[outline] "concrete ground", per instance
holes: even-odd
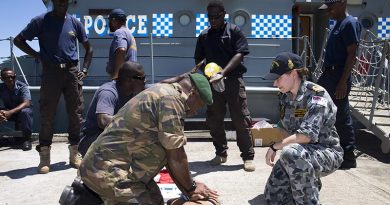
[[[0,149],[0,205],[19,205],[23,204],[36,205],[50,205],[57,204],[61,193],[65,185],[70,185],[76,175],[76,170],[68,166],[68,155],[67,144],[63,142],[57,142],[52,145],[51,173],[44,175],[36,174],[36,167],[39,162],[38,153],[34,150],[24,152],[7,142],[3,143]],[[230,141],[228,162],[222,166],[211,166],[206,162],[214,156],[214,149],[209,139],[197,140],[192,139],[185,147],[190,162],[190,166],[193,176],[197,179],[204,182],[210,187],[219,191],[223,205],[243,205],[247,204],[256,205],[264,204],[263,196],[264,186],[272,168],[264,163],[264,158],[267,148],[256,147],[255,163],[257,167],[256,171],[249,173],[242,170],[242,163],[235,141]],[[390,204],[390,179],[389,175],[390,167],[390,156],[380,153],[379,140],[369,132],[362,130],[358,130],[358,168],[349,170],[339,170],[329,176],[322,178],[323,187],[320,194],[321,203],[327,205],[364,204],[377,205]],[[58,141],[63,141],[63,137]]]

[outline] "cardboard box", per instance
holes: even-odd
[[[254,147],[262,147],[268,146],[273,142],[277,142],[282,141],[285,136],[285,135],[280,129],[276,128],[262,128],[258,129],[254,128],[251,128],[251,133]]]

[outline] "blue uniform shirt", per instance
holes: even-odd
[[[27,85],[24,83],[20,81],[16,80],[15,83],[15,87],[13,90],[9,90],[5,84],[3,83],[0,84],[0,97],[2,100],[6,109],[12,109],[16,107],[26,100],[31,100],[31,95]]]
[[[40,48],[40,54],[43,61],[53,64],[68,63],[72,63],[77,64],[78,60],[76,41],[77,40],[82,43],[88,41],[83,24],[74,17],[67,13],[65,19],[60,19],[54,16],[51,11],[47,13],[42,14],[32,19],[30,23],[24,28],[20,34],[23,38],[30,41],[37,37],[38,37]]]
[[[120,96],[118,92],[116,81],[112,81],[104,84],[96,91],[90,104],[87,113],[86,119],[81,131],[85,131],[88,135],[92,135],[103,131],[103,129],[99,128],[97,121],[97,114],[105,114],[112,115],[116,114],[119,109],[129,100],[133,97],[133,95],[125,96]]]
[[[137,62],[137,51],[136,42],[134,38],[130,32],[130,30],[123,26],[122,27],[116,30],[113,35],[113,39],[110,47],[109,56],[109,61],[106,70],[107,73],[113,73],[115,68],[115,53],[118,48],[123,48],[127,49],[127,51],[125,57],[125,61],[128,61]]]
[[[338,21],[330,33],[327,44],[326,48],[325,61],[324,63],[325,67],[330,66],[337,66],[344,65],[347,57],[347,47],[354,43],[358,43],[360,39],[361,31],[361,24],[352,16],[348,16],[339,23]]]

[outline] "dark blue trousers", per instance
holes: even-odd
[[[8,120],[16,122],[15,123],[15,130],[20,130],[23,132],[23,136],[26,137],[30,138],[32,133],[32,127],[33,119],[32,108],[25,108],[20,111],[21,112],[16,113],[9,118]]]
[[[342,73],[341,68],[339,71],[329,70],[325,70],[319,79],[318,84],[325,88],[331,97],[337,108],[336,122],[335,124],[338,134],[340,138],[340,143],[345,152],[354,150],[356,147],[355,143],[356,143],[352,117],[351,116],[349,106],[349,101],[348,97],[351,89],[351,80],[349,79],[347,84],[348,88],[346,97],[342,99],[335,99],[335,92]]]

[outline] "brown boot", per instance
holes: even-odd
[[[50,169],[50,151],[51,147],[49,146],[43,146],[41,147],[37,146],[37,148],[36,148],[39,153],[40,157],[40,162],[38,166],[38,173],[42,174],[46,174],[49,173]]]
[[[80,165],[82,159],[81,155],[78,151],[78,146],[76,145],[69,145],[69,151],[70,153],[69,158],[69,162],[70,166],[71,166],[77,169],[81,166]]]

